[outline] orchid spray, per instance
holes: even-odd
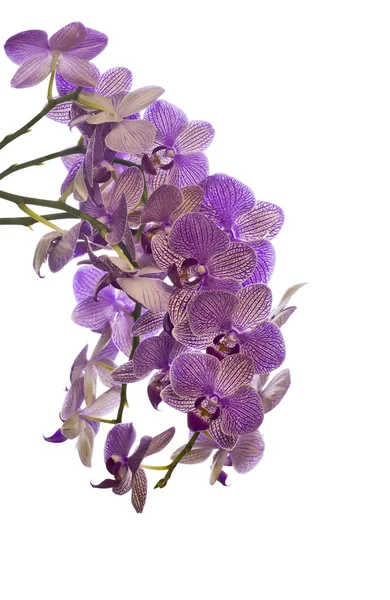
[[[50,37],[41,30],[29,30],[12,36],[5,44],[6,55],[19,66],[10,85],[24,89],[48,79],[47,105],[23,127],[0,142],[0,150],[24,134],[45,116],[80,132],[77,145],[7,168],[0,177],[61,157],[66,170],[57,201],[31,198],[0,191],[0,198],[15,204],[26,215],[13,218],[0,218],[0,224],[30,226],[38,221],[49,228],[37,244],[32,265],[40,277],[42,268],[56,273],[75,259],[73,321],[100,336],[92,353],[86,345],[75,358],[70,370],[70,383],[60,414],[61,426],[45,440],[56,444],[75,439],[82,464],[90,468],[95,437],[106,427],[104,459],[110,477],[92,487],[111,489],[116,495],[130,492],[135,511],[142,512],[147,497],[147,469],[165,472],[153,487],[164,488],[178,464],[197,464],[211,457],[210,482],[226,484],[227,468],[244,474],[255,467],[263,456],[264,443],[259,430],[265,415],[281,401],[290,384],[289,369],[281,370],[268,381],[270,374],[281,366],[285,358],[285,346],[281,329],[295,310],[289,301],[302,284],[291,286],[275,308],[268,283],[274,268],[275,254],[272,242],[284,223],[283,210],[274,204],[256,200],[254,193],[236,178],[225,174],[210,174],[206,151],[215,136],[210,122],[189,119],[181,109],[161,98],[165,90],[155,85],[132,90],[132,72],[120,66],[101,74],[91,62],[107,45],[107,36],[74,21]],[[165,449],[175,434],[174,426],[153,437],[145,434],[132,454],[136,433],[133,423],[124,421],[128,385],[145,379],[151,411],[165,404],[186,415],[189,439],[171,454],[171,462],[163,466],[146,465],[147,457]],[[54,222],[65,218],[76,222],[64,230]],[[35,212],[43,207],[55,211],[48,214]]]

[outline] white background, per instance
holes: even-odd
[[[70,288],[75,265],[39,281],[31,266],[33,250],[44,229],[1,228],[1,458],[1,540],[3,548],[1,594],[5,598],[102,598],[112,596],[173,599],[217,598],[308,599],[389,598],[388,564],[389,511],[388,262],[390,132],[389,39],[390,16],[387,2],[372,1],[169,1],[86,3],[70,0],[66,2],[7,3],[8,15],[2,14],[1,41],[25,29],[40,28],[52,33],[74,19],[108,34],[108,49],[93,62],[102,70],[119,65],[132,69],[135,87],[161,84],[166,90],[165,98],[183,108],[191,119],[210,120],[217,132],[209,153],[211,173],[224,172],[247,183],[260,199],[282,205],[286,215],[285,227],[276,239],[277,265],[271,284],[275,300],[294,282],[310,282],[295,297],[299,308],[284,329],[288,352],[285,364],[292,372],[292,387],[280,406],[267,416],[261,429],[267,448],[261,464],[247,476],[230,475],[231,488],[208,485],[209,466],[178,467],[165,490],[152,490],[158,475],[149,475],[149,496],[143,516],[133,512],[129,496],[117,497],[108,490],[92,490],[88,481],[98,482],[106,476],[102,455],[104,432],[100,435],[91,471],[81,465],[72,441],[55,447],[42,440],[59,426],[58,414],[74,356],[93,335],[69,321],[75,302]],[[47,82],[27,90],[12,90],[8,84],[16,68],[3,53],[0,59],[1,137],[20,127],[44,105]],[[69,146],[78,136],[48,119],[1,152],[0,169]],[[154,434],[175,423],[179,430],[170,450],[184,442],[185,430],[181,416],[167,407],[158,414],[148,404],[143,383],[129,393],[131,408],[124,414],[140,434]],[[11,175],[0,187],[11,192],[56,200],[65,171],[60,162]],[[16,215],[16,207],[0,200],[0,216]],[[168,451],[157,460],[167,463]]]

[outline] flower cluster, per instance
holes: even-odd
[[[74,21],[49,38],[42,30],[29,30],[13,36],[5,44],[5,52],[19,67],[10,84],[18,89],[36,85],[49,76],[48,103],[34,121],[46,116],[80,133],[77,146],[6,169],[0,176],[61,156],[66,169],[58,201],[27,199],[0,191],[0,198],[16,203],[28,216],[7,220],[25,226],[39,221],[51,229],[37,244],[32,265],[39,276],[46,261],[50,271],[57,272],[75,258],[79,266],[73,280],[75,300],[72,321],[100,335],[90,358],[86,345],[76,357],[71,368],[69,386],[60,415],[62,425],[46,440],[57,444],[75,438],[82,464],[91,467],[94,440],[102,426],[109,427],[104,452],[105,466],[112,477],[92,487],[109,488],[118,495],[132,491],[132,504],[137,512],[143,511],[147,490],[146,468],[166,471],[155,487],[165,487],[178,463],[195,464],[212,457],[210,482],[226,484],[227,467],[245,474],[261,460],[265,446],[259,430],[265,415],[281,401],[290,384],[290,371],[285,368],[268,381],[270,374],[281,366],[285,358],[285,345],[281,329],[295,309],[289,301],[300,285],[292,286],[275,308],[268,283],[274,269],[275,253],[272,241],[283,225],[284,217],[281,207],[259,200],[246,185],[228,174],[210,174],[206,152],[215,134],[210,122],[188,119],[184,111],[162,98],[163,87],[150,86],[132,90],[132,72],[120,66],[102,74],[89,62],[105,48],[108,37]],[[185,414],[190,440],[172,453],[170,464],[165,467],[144,464],[144,459],[164,449],[175,434],[174,426],[156,436],[143,435],[136,450],[130,455],[136,436],[133,424],[123,422],[127,385],[145,379],[151,410],[164,406]],[[54,207],[58,212],[47,216],[35,212],[29,206]],[[29,130],[30,123],[2,141],[0,148]],[[77,219],[75,224],[65,231],[54,222],[63,218]],[[53,97],[54,81],[59,96]],[[107,418],[115,410],[115,418]]]

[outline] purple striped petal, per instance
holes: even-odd
[[[68,124],[71,119],[71,112],[72,102],[64,102],[56,106],[48,113],[47,112],[47,117],[59,123]]]
[[[133,336],[144,336],[151,333],[159,332],[163,327],[163,321],[165,316],[165,312],[158,313],[147,311],[136,321],[133,327]]]
[[[233,313],[233,322],[238,331],[242,331],[254,329],[260,322],[268,318],[271,309],[272,301],[272,294],[270,289],[264,284],[251,284],[239,291],[236,296],[239,302]]]
[[[191,300],[197,295],[201,288],[201,283],[196,285],[183,287],[183,288],[178,290],[174,290],[171,295],[169,302],[169,316],[174,327],[184,320],[187,316],[187,308]]]
[[[87,418],[89,416],[98,417],[102,417],[110,413],[118,407],[120,402],[120,395],[121,391],[120,386],[114,386],[106,391],[97,398],[90,406],[86,408],[81,411],[81,415]]]
[[[254,468],[260,461],[263,455],[265,446],[261,435],[259,431],[255,431],[250,433],[241,435],[234,449],[230,451],[230,455],[233,467],[236,471],[243,474],[248,472]]]
[[[110,299],[101,295],[97,301],[90,297],[80,302],[73,311],[71,317],[74,322],[84,327],[97,331],[101,330],[107,323],[113,319],[117,311],[111,299]]]
[[[129,315],[124,312],[120,312],[119,314],[112,324],[112,339],[116,347],[123,353],[128,357],[130,353],[132,348],[133,338],[132,328],[133,324],[133,317]]]
[[[247,280],[253,273],[257,264],[257,255],[253,248],[244,244],[235,242],[230,244],[229,248],[224,252],[212,257],[208,264],[209,275],[222,279],[234,279],[240,282]]]
[[[132,75],[131,71],[125,68],[117,67],[109,70],[102,74],[95,91],[98,94],[109,97],[120,92],[129,92],[132,85]]]
[[[45,440],[45,441],[53,443],[62,443],[68,440],[67,439],[62,433],[61,429],[58,429],[52,436],[48,437],[43,436]]]
[[[186,155],[176,154],[174,158],[174,165],[170,171],[168,171],[168,182],[181,188],[181,187],[200,184],[201,181],[208,175],[209,169],[209,165],[207,157],[202,153],[195,154],[190,154]]]
[[[121,384],[126,383],[132,383],[138,380],[134,373],[133,361],[131,360],[120,366],[115,369],[111,374],[112,379],[116,382]]]
[[[206,178],[201,184],[205,191],[204,199],[201,211],[209,217],[213,219],[227,231],[231,230],[233,224],[238,217],[254,207],[255,203],[255,197],[252,191],[245,185],[236,179],[224,174],[217,174]]]
[[[70,48],[69,50],[72,54],[77,55],[85,59],[90,60],[94,58],[103,51],[109,41],[106,35],[93,29],[89,28],[85,28],[86,34],[83,41],[79,42],[76,47]]]
[[[148,450],[152,440],[152,436],[143,436],[141,439],[138,447],[128,460],[128,465],[133,474],[135,474],[141,463],[144,458],[147,451]]]
[[[206,291],[201,293],[193,300],[189,309],[189,320],[191,329],[195,334],[202,335],[207,334],[216,335],[221,332],[231,329],[233,312],[238,305],[238,300],[235,295],[227,291]]]
[[[263,322],[254,330],[250,334],[240,335],[241,352],[250,356],[254,361],[256,373],[266,373],[276,369],[281,365],[285,358],[285,347],[283,338],[279,329],[275,324],[268,322]]]
[[[215,454],[213,458],[211,469],[210,480],[210,484],[213,485],[218,479],[225,464],[228,454],[228,450],[218,450]]]
[[[50,37],[49,42],[49,46],[51,50],[63,52],[76,47],[84,41],[86,37],[86,28],[81,22],[72,22],[62,28]]]
[[[170,185],[163,185],[156,190],[149,198],[141,215],[141,223],[156,222],[166,223],[171,222],[171,216],[174,211],[179,208],[183,200],[183,196],[181,192],[177,187]]]
[[[58,272],[73,258],[77,242],[81,235],[85,235],[88,237],[91,235],[92,231],[91,227],[88,222],[82,221],[73,226],[62,238],[55,246],[50,253],[48,260],[49,267],[52,272]]]
[[[142,513],[146,502],[147,494],[147,478],[144,469],[138,467],[138,469],[133,476],[132,487],[131,502],[137,513]]]
[[[72,365],[70,372],[70,379],[71,383],[82,376],[82,373],[87,364],[88,343],[80,352],[76,357]]]
[[[184,112],[174,105],[164,100],[158,100],[146,109],[144,118],[150,121],[155,125],[157,132],[156,141],[168,147],[172,147],[176,139],[180,133],[186,126],[188,122],[187,118]]]
[[[168,237],[164,232],[159,232],[153,236],[151,242],[152,254],[155,261],[158,266],[167,271],[169,267],[175,264],[179,267],[182,263],[182,259],[177,253],[173,252],[169,244]]]
[[[168,445],[173,438],[175,433],[175,429],[176,428],[172,427],[152,438],[150,445],[146,453],[145,452],[145,457],[146,457],[161,451]]]
[[[202,290],[206,291],[211,290],[209,291],[221,290],[228,291],[234,294],[238,292],[242,288],[239,282],[233,279],[220,279],[209,276],[211,275],[206,275],[203,280]]]
[[[121,478],[119,482],[118,480],[113,488],[113,492],[118,495],[123,495],[129,492],[131,488],[133,475],[131,471],[127,466],[126,469],[125,473]]]
[[[111,229],[105,236],[106,241],[112,246],[116,245],[122,240],[127,224],[127,208],[126,199],[123,194],[112,213]]]
[[[63,78],[57,71],[55,77],[56,85],[59,96],[62,96],[68,94],[68,93],[76,90],[77,86]],[[93,91],[92,87],[90,91]]]
[[[115,123],[111,132],[106,136],[105,141],[107,147],[117,152],[121,152],[133,154],[141,154],[148,151],[151,147],[155,139],[155,135],[156,131],[154,125],[148,121],[141,120],[126,120],[119,123]]]
[[[52,54],[43,51],[33,55],[26,59],[19,67],[11,81],[11,86],[17,88],[22,88],[34,86],[38,84],[48,76],[51,70],[53,59]]]
[[[168,370],[169,357],[174,341],[170,335],[163,333],[162,335],[148,338],[141,342],[138,346],[135,352],[133,362],[135,375],[140,378],[144,377],[156,369],[164,370]]]
[[[175,326],[172,333],[175,339],[186,347],[202,350],[204,349],[213,342],[214,334],[197,335],[191,330],[190,325],[187,319],[185,319]]]
[[[244,241],[255,242],[263,238],[271,239],[277,235],[283,225],[284,219],[283,211],[276,205],[269,203],[261,202],[257,208],[247,212],[239,217],[233,226],[232,230],[236,238]]]
[[[111,206],[115,206],[119,202],[122,195],[125,197],[127,206],[127,211],[130,212],[137,206],[141,199],[144,187],[143,177],[141,171],[136,167],[130,167],[123,172],[119,177],[115,185]]]
[[[195,398],[183,398],[175,394],[171,385],[168,385],[162,390],[161,395],[161,399],[167,404],[173,408],[182,412],[187,413],[194,408]]]
[[[226,251],[229,246],[229,240],[227,235],[213,222],[209,220],[206,216],[199,213],[190,213],[183,216],[174,223],[169,238],[169,244],[173,251],[185,258],[196,258],[200,264],[205,265],[210,258],[215,255]]]
[[[268,283],[274,270],[275,262],[275,251],[271,243],[266,240],[261,240],[260,242],[252,243],[251,246],[255,251],[257,256],[257,264],[253,273],[250,277],[244,284],[245,285],[253,283]]]
[[[264,412],[265,413],[269,412],[278,405],[283,398],[289,388],[291,382],[290,373],[289,369],[284,369],[274,377],[265,389],[260,392],[260,396],[263,404]]]
[[[153,279],[145,277],[134,277],[132,278],[121,278],[117,279],[117,282],[121,287],[135,302],[139,302],[143,306],[149,310],[155,312],[166,312],[168,309],[169,300],[172,290],[172,288],[162,281],[158,279]]]
[[[99,72],[97,68],[86,60],[70,53],[61,54],[58,60],[57,67],[58,72],[68,81],[82,87],[89,86],[95,86],[99,79]]]
[[[190,121],[185,129],[181,131],[175,142],[175,149],[180,154],[192,154],[202,152],[208,148],[214,138],[215,132],[210,123],[203,121]]]
[[[104,449],[104,461],[106,462],[113,456],[119,456],[123,458],[128,457],[130,450],[134,443],[136,437],[136,433],[132,423],[128,423],[124,424],[117,424],[111,429],[107,436]]]
[[[172,223],[185,214],[191,212],[198,212],[201,206],[204,194],[203,188],[197,185],[190,185],[182,188],[181,190],[183,199],[181,205],[177,209],[172,212],[171,217],[171,221]]]
[[[113,488],[116,484],[117,483],[116,480],[110,479],[105,479],[99,484],[94,484],[90,483],[93,488],[104,489]]]
[[[218,375],[220,368],[220,363],[216,357],[204,354],[190,353],[185,353],[175,358],[171,365],[170,376],[172,386],[175,393],[182,397],[193,397],[197,398],[204,395],[212,394],[215,387],[215,381]]]
[[[234,395],[237,390],[242,386],[251,384],[254,374],[254,364],[252,359],[248,356],[240,354],[228,356],[220,362],[220,371],[216,383],[215,392],[221,397],[226,397]]]
[[[261,401],[257,392],[248,386],[243,386],[237,390],[233,396],[224,399],[223,409],[221,418],[222,422],[221,424],[223,431],[229,435],[248,433],[258,429],[262,422],[264,417],[263,407]]]
[[[40,276],[40,270],[42,266],[46,260],[49,250],[54,240],[58,239],[62,236],[58,232],[54,231],[48,231],[39,241],[37,245],[34,253],[33,262],[33,266],[36,273]]]
[[[211,421],[209,427],[208,432],[212,437],[221,449],[230,450],[234,448],[238,440],[238,435],[231,435],[226,433],[222,430],[221,423],[221,418]]]
[[[103,276],[104,272],[90,265],[80,267],[75,274],[73,280],[73,290],[77,303],[93,296],[96,287],[98,283]],[[106,292],[107,288],[103,291]]]
[[[41,30],[26,30],[28,31],[21,32],[9,38],[5,43],[4,48],[7,55],[13,62],[19,65],[34,55],[43,51],[49,51],[48,36],[46,32]]]

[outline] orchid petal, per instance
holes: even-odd
[[[208,148],[214,138],[215,132],[210,123],[203,121],[190,121],[185,129],[182,130],[175,142],[175,148],[178,153],[183,154],[192,154],[202,152]]]
[[[133,476],[132,487],[131,502],[137,513],[142,513],[146,502],[147,494],[147,480],[145,472],[143,468],[138,468],[138,469]]]
[[[264,413],[261,401],[257,392],[249,386],[244,386],[235,391],[234,395],[228,398],[224,398],[224,404],[221,418],[223,431],[228,434],[240,434],[252,432],[257,429],[263,421]]]
[[[235,327],[240,331],[250,330],[254,328],[268,317],[272,303],[272,295],[271,291],[266,285],[260,284],[252,284],[245,287],[238,292],[236,296],[239,302],[233,313],[233,322]]]
[[[155,135],[156,131],[154,125],[148,121],[142,120],[125,120],[120,123],[116,123],[110,133],[106,136],[105,141],[107,147],[117,152],[121,152],[133,154],[141,154],[148,151],[151,147],[155,139]]]
[[[111,376],[114,381],[122,384],[125,383],[132,383],[138,380],[134,373],[133,361],[131,360],[118,367],[112,372]]]
[[[156,190],[149,198],[141,215],[141,223],[156,222],[167,223],[171,221],[171,215],[175,210],[179,208],[183,200],[183,195],[180,189],[170,185],[163,185]]]
[[[229,246],[229,238],[215,223],[211,221],[204,215],[200,213],[188,213],[179,218],[173,225],[169,238],[169,244],[173,251],[185,258],[195,257],[203,266],[212,256],[226,251]]]
[[[249,334],[240,336],[240,342],[241,352],[252,357],[255,365],[255,373],[266,373],[276,369],[281,365],[285,358],[285,347],[283,338],[279,329],[275,324],[268,322],[263,322]]]
[[[104,73],[102,75],[96,88],[96,93],[108,97],[120,92],[130,92],[133,77],[131,71],[126,68],[117,67],[110,69]]]
[[[264,390],[260,391],[260,395],[263,405],[265,414],[275,408],[283,398],[287,391],[289,387],[291,382],[290,373],[289,369],[284,369],[274,377],[268,385]]]
[[[215,454],[213,458],[212,467],[211,465],[210,484],[213,485],[217,481],[220,474],[226,461],[228,454],[228,450],[218,450]]]
[[[136,437],[136,433],[132,423],[128,423],[122,424],[122,423],[114,426],[109,432],[106,439],[104,450],[104,461],[106,462],[113,456],[118,456],[125,458],[128,456],[131,448],[134,443]]]
[[[282,210],[276,205],[269,203],[261,202],[257,207],[240,216],[235,223],[232,229],[236,238],[247,242],[257,241],[263,238],[271,239],[275,237],[282,227],[284,220],[284,215]]]
[[[226,433],[222,430],[221,423],[221,418],[211,421],[209,427],[208,432],[212,437],[220,448],[221,449],[229,450],[233,449],[236,444],[238,439],[238,435],[230,435]]]
[[[191,328],[194,333],[199,335],[208,334],[216,335],[221,332],[231,330],[232,319],[232,315],[239,302],[236,296],[230,292],[226,291],[205,291],[198,295],[192,302],[189,308],[189,320]]]
[[[132,278],[121,278],[117,279],[117,282],[120,286],[134,301],[138,302],[148,309],[154,312],[164,312],[168,310],[169,298],[173,289],[162,281],[158,279],[153,279],[145,277],[134,277]]]
[[[132,348],[133,338],[132,328],[134,323],[133,317],[121,311],[117,318],[113,321],[112,326],[112,339],[117,348],[127,356],[129,356]]]
[[[186,125],[188,121],[185,113],[174,105],[164,100],[157,100],[145,112],[144,118],[152,122],[155,126],[157,130],[157,141],[162,144],[168,147],[172,147],[177,137]]]
[[[134,323],[133,330],[133,335],[138,336],[143,336],[152,333],[159,332],[163,327],[163,321],[165,316],[165,312],[158,313],[149,311],[141,315],[139,319]]]
[[[84,327],[94,330],[101,330],[107,323],[113,319],[116,313],[115,307],[110,299],[102,295],[97,301],[92,297],[87,298],[79,303],[77,305],[73,311],[71,317],[74,322]]]
[[[255,250],[257,257],[257,264],[253,273],[250,277],[244,284],[245,285],[252,283],[268,283],[274,270],[275,262],[275,251],[271,243],[267,240],[263,240],[251,244],[251,247]]]
[[[34,86],[38,84],[48,76],[51,70],[53,61],[53,57],[50,53],[42,52],[33,55],[26,59],[19,67],[11,81],[11,86],[17,88],[22,88]]]
[[[264,442],[259,431],[255,431],[250,433],[241,435],[234,449],[230,451],[230,456],[232,461],[232,465],[235,470],[240,473],[246,473],[253,469],[260,461],[264,452]]]
[[[184,398],[177,395],[173,390],[172,385],[168,385],[162,390],[161,395],[162,400],[167,404],[173,408],[182,412],[187,413],[194,408],[195,398]]]
[[[94,431],[90,425],[86,422],[84,429],[80,434],[78,438],[76,446],[79,454],[80,459],[83,465],[87,467],[91,467],[92,466],[91,462],[93,450],[94,440],[95,435]]]
[[[204,189],[198,185],[189,185],[181,188],[182,198],[183,198],[182,202],[178,208],[172,212],[171,217],[171,221],[172,223],[185,214],[191,212],[198,212],[200,209],[204,195]]]
[[[123,195],[126,199],[127,211],[130,212],[138,205],[141,199],[144,187],[144,183],[142,174],[139,168],[135,167],[130,167],[123,172],[119,177],[115,185],[112,202],[112,206],[115,206]]]
[[[76,47],[84,41],[86,37],[86,28],[81,22],[72,22],[62,28],[49,38],[49,48],[54,51],[64,52]]]
[[[213,219],[226,230],[230,229],[235,221],[238,217],[254,207],[255,203],[255,197],[252,191],[245,185],[238,180],[225,174],[215,174],[204,180],[201,184],[205,191],[204,199],[201,211],[209,217]]]
[[[68,50],[74,55],[77,55],[87,60],[91,60],[101,53],[107,45],[108,39],[106,35],[100,32],[90,28],[85,28],[86,35],[83,40],[78,42],[76,47],[73,47]]]
[[[169,355],[174,342],[173,338],[169,335],[164,333],[160,336],[150,337],[141,342],[136,349],[133,360],[134,372],[137,377],[142,378],[149,374],[153,370],[157,369],[162,370],[168,370]]]
[[[248,356],[240,354],[236,354],[225,357],[220,363],[220,369],[215,388],[215,392],[221,397],[233,396],[237,390],[244,385],[249,385],[253,379],[254,373],[254,364],[252,359]]]
[[[152,455],[163,450],[170,442],[173,438],[175,433],[175,427],[170,427],[170,428],[152,438],[152,440],[146,453],[145,452],[145,457]]]
[[[49,50],[48,40],[48,36],[46,32],[41,30],[26,30],[28,31],[21,32],[9,38],[4,45],[4,49],[8,57],[15,63],[19,65],[24,62],[32,56]]]
[[[229,248],[224,252],[212,257],[208,264],[208,270],[210,275],[222,279],[234,279],[240,282],[247,280],[253,273],[257,264],[257,257],[255,252],[250,246],[240,243],[230,243]]]
[[[97,68],[86,60],[72,54],[66,53],[65,54],[61,54],[58,60],[57,67],[58,72],[67,80],[81,87],[96,85],[99,79],[99,72]]]
[[[154,86],[147,86],[133,91],[123,97],[117,109],[117,113],[122,117],[128,116],[141,111],[151,105],[165,91],[162,87]]]
[[[215,386],[215,381],[219,373],[220,365],[218,359],[211,355],[192,353],[184,353],[174,359],[171,366],[170,375],[171,383],[175,393],[182,397],[199,397],[203,395],[213,394]]]

